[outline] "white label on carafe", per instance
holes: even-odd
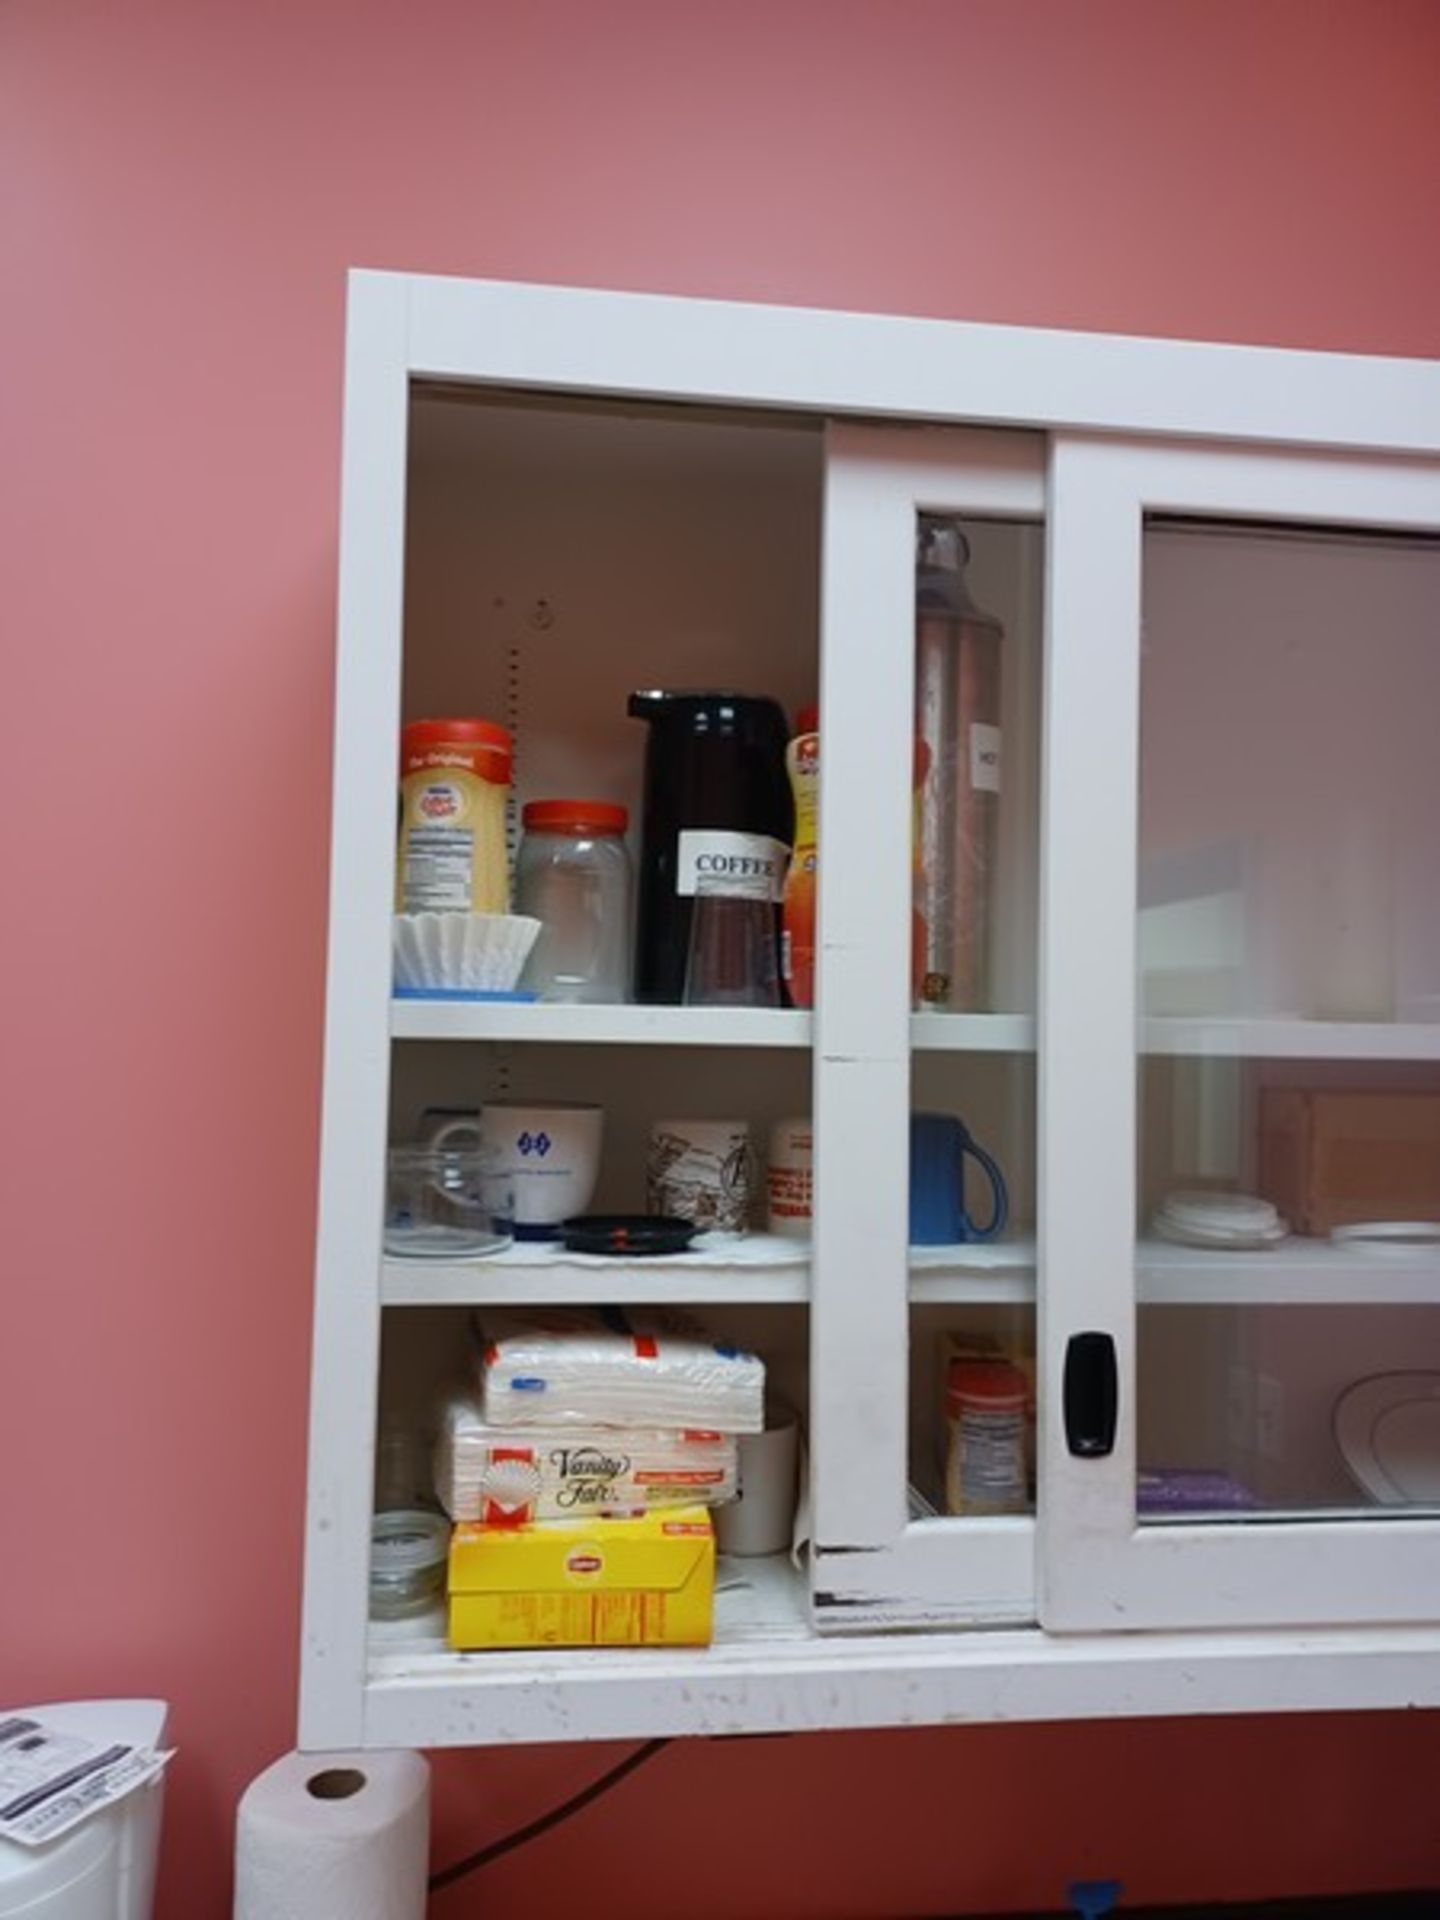
[[[972,790],[1000,793],[1001,788],[1001,752],[1002,736],[1000,727],[983,723],[972,723],[970,729],[970,782]]]
[[[685,897],[704,895],[779,903],[782,898],[789,848],[770,836],[718,830],[685,829],[679,832],[676,893]]]

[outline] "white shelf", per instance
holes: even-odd
[[[807,1303],[811,1291],[808,1243],[755,1233],[740,1242],[702,1241],[689,1254],[630,1261],[570,1253],[545,1244],[516,1245],[502,1255],[456,1263],[386,1260],[382,1268],[381,1300],[386,1306],[593,1304],[755,1305]],[[1440,1305],[1440,1253],[1360,1253],[1298,1236],[1264,1252],[1221,1253],[1142,1238],[1137,1249],[1137,1298],[1146,1305],[1323,1305],[1346,1306]],[[992,1243],[910,1249],[909,1296],[912,1304],[1029,1304],[1036,1299],[1036,1251],[1029,1236]]]
[[[811,1014],[796,1010],[622,1005],[566,1005],[529,1002],[464,1002],[399,999],[391,1001],[390,1030],[394,1039],[453,1041],[510,1041],[636,1045],[804,1048],[811,1044]]]
[[[1141,1050],[1154,1055],[1342,1060],[1440,1060],[1440,1023],[1360,1023],[1280,1018],[1148,1017],[1142,1024]]]
[[[755,1233],[738,1242],[703,1238],[686,1254],[631,1260],[572,1253],[547,1243],[518,1243],[499,1256],[454,1263],[386,1259],[382,1268],[382,1302],[387,1305],[683,1304],[739,1304],[804,1303],[809,1295],[809,1246],[804,1241]]]
[[[702,1241],[688,1254],[627,1261],[570,1253],[546,1244],[517,1244],[503,1254],[467,1262],[385,1261],[382,1268],[382,1304],[393,1306],[439,1305],[646,1304],[805,1304],[810,1296],[809,1243],[754,1233],[740,1242]],[[912,1249],[910,1291],[915,1302],[1014,1303],[1033,1300],[1035,1291],[1034,1241],[1023,1239],[995,1244]]]
[[[1143,1304],[1282,1305],[1440,1305],[1440,1255],[1416,1252],[1359,1254],[1323,1241],[1296,1236],[1262,1252],[1220,1253],[1152,1240],[1141,1241],[1138,1251],[1138,1297]]]
[[[960,1303],[965,1304],[1026,1304],[1036,1300],[1036,1252],[1033,1237],[1027,1236],[987,1243],[909,1249],[909,1293],[912,1304]]]
[[[1361,1254],[1297,1236],[1270,1249],[1252,1253],[1222,1253],[1143,1238],[1137,1248],[1137,1297],[1142,1304],[1262,1306],[1272,1304],[1357,1306],[1440,1305],[1440,1255],[1418,1252]],[[949,1248],[912,1248],[910,1254],[910,1296],[912,1303],[1028,1303],[1036,1299],[1036,1251],[1029,1238]]]
[[[1146,1513],[1137,1517],[1140,1528],[1178,1528],[1200,1526],[1251,1527],[1346,1525],[1375,1519],[1380,1511],[1358,1493],[1355,1502],[1346,1505],[1284,1506],[1263,1506],[1255,1509],[1171,1511]],[[1440,1516],[1440,1505],[1418,1502],[1383,1508],[1387,1521],[1430,1520]]]
[[[1033,1015],[1007,1013],[979,1014],[920,1012],[911,1016],[911,1044],[914,1049],[928,1051],[997,1052],[1034,1053],[1036,1025]]]
[[[578,1006],[530,1002],[464,1002],[399,999],[391,1001],[390,1032],[394,1039],[453,1041],[519,1041],[586,1044],[806,1048],[812,1043],[812,1014],[798,1010],[619,1005]],[[1035,1018],[1019,1014],[951,1014],[926,1012],[911,1016],[911,1043],[918,1050],[981,1052],[1034,1052]]]
[[[927,1724],[1440,1705],[1440,1631],[1410,1627],[1345,1631],[1048,1635],[1037,1629],[819,1637],[808,1630],[804,1577],[777,1555],[772,1559],[718,1563],[715,1642],[707,1649],[587,1649],[457,1654],[445,1648],[438,1618],[371,1631],[364,1709],[365,1746],[429,1747],[892,1726],[900,1697],[903,1724]]]

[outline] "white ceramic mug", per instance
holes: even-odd
[[[751,1162],[748,1124],[742,1120],[660,1120],[652,1126],[647,1167],[647,1203],[651,1213],[676,1216],[694,1222],[700,1229],[739,1235],[747,1229],[751,1187]]]
[[[812,1230],[813,1194],[813,1126],[809,1118],[794,1118],[777,1121],[770,1130],[766,1182],[768,1232],[808,1240]]]
[[[598,1178],[603,1130],[604,1109],[589,1103],[503,1101],[487,1103],[480,1114],[481,1141],[497,1149],[499,1170],[512,1178],[517,1239],[558,1239],[561,1222],[588,1209]]]
[[[791,1550],[798,1493],[799,1449],[799,1425],[793,1413],[777,1410],[767,1416],[767,1425],[763,1433],[737,1436],[738,1488],[736,1500],[716,1508],[713,1516],[718,1550],[728,1554],[749,1558]]]

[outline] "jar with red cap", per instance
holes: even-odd
[[[628,820],[626,807],[603,801],[547,800],[527,803],[522,812],[523,835],[516,868],[516,910],[539,919],[542,925],[521,984],[547,1001],[586,1003],[625,1001],[630,975],[632,869],[625,839]]]
[[[404,726],[401,738],[401,816],[396,885],[396,912],[506,913],[510,904],[505,822],[514,756],[510,730],[488,719],[421,719]]]
[[[946,1511],[952,1514],[999,1514],[1025,1511],[1027,1504],[1026,1433],[1030,1386],[1021,1368],[1003,1358],[957,1356],[949,1362],[946,1384]]]

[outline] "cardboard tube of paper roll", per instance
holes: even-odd
[[[714,1519],[718,1551],[735,1556],[752,1557],[791,1551],[798,1482],[799,1431],[795,1414],[777,1412],[762,1434],[738,1436],[738,1498],[715,1509]]]

